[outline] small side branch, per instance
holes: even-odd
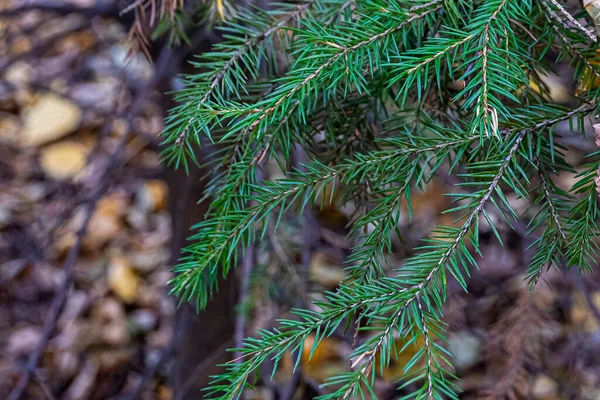
[[[558,10],[561,15],[563,15],[566,21],[560,18],[555,12],[551,10],[549,11],[553,17],[562,23],[567,30],[569,28],[569,24],[573,26],[585,34],[589,38],[593,41],[597,42],[596,36],[590,31],[581,25],[576,19],[572,17],[570,13],[563,8],[556,0],[549,0]],[[545,1],[542,2],[545,3]]]

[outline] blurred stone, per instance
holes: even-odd
[[[100,200],[91,219],[85,236],[82,243],[84,248],[88,250],[98,250],[108,242],[117,238],[123,227],[122,219],[121,217],[127,206],[126,200],[118,193],[116,193],[105,197]],[[83,216],[83,209],[80,210],[64,230],[63,237],[57,242],[57,249],[60,251],[65,251],[73,245],[75,238],[75,233],[80,226]]]
[[[146,337],[146,341],[149,347],[156,348],[166,348],[169,344],[171,339],[172,331],[167,327],[161,326],[159,330],[155,331],[150,331]]]
[[[139,283],[139,279],[131,267],[129,260],[124,257],[117,257],[112,259],[108,267],[108,281],[109,285],[115,294],[119,296],[125,302],[130,303],[136,300]]]
[[[551,73],[547,74],[541,71],[538,71],[538,75],[542,83],[548,91],[547,93],[542,93],[542,91],[536,82],[530,81],[530,87],[532,91],[544,97],[552,103],[567,104],[574,99],[574,88],[569,88],[567,85],[567,80],[562,76]]]
[[[102,332],[102,340],[113,345],[126,345],[129,341],[129,334],[126,322],[126,314],[123,305],[112,297],[103,299],[92,311],[92,314],[94,318],[95,327]]]
[[[65,99],[53,94],[40,94],[33,104],[22,113],[23,127],[21,134],[21,143],[25,146],[39,146],[56,140],[70,134],[79,126],[81,119],[81,111],[77,105]]]
[[[129,333],[124,319],[122,320],[116,320],[110,323],[103,326],[103,330],[102,339],[107,343],[113,345],[126,345],[129,341]]]
[[[11,52],[13,55],[17,55],[29,51],[31,48],[31,42],[29,38],[25,36],[20,36],[18,37],[17,37],[12,41]]]
[[[148,332],[152,330],[156,327],[158,322],[158,318],[156,314],[152,311],[148,309],[139,309],[132,312],[129,317],[132,324],[137,331],[142,332]]]
[[[110,48],[110,53],[113,63],[118,67],[126,71],[131,76],[136,79],[147,80],[153,75],[153,68],[142,54],[137,54],[129,57],[129,48],[125,45],[116,45]]]
[[[125,318],[125,311],[123,305],[115,299],[111,297],[106,298],[101,300],[93,307],[92,312],[92,316],[103,319],[109,321]]]
[[[114,106],[117,99],[118,81],[114,80],[106,80],[99,82],[82,83],[75,86],[71,89],[71,95],[82,107],[89,107],[101,111],[110,111]]]
[[[30,65],[20,61],[12,64],[7,70],[4,75],[6,81],[16,86],[21,86],[27,84],[32,80],[33,70]]]
[[[160,385],[158,389],[158,400],[172,400],[173,398],[173,392],[171,388],[165,385]],[[265,390],[266,393],[267,391],[267,397],[263,397],[263,400],[274,400],[274,395],[272,390]]]
[[[131,252],[129,255],[133,268],[140,271],[144,273],[148,273],[153,271],[159,266],[165,263],[169,260],[170,254],[168,250],[162,247],[157,247],[149,250],[135,252]]]
[[[30,326],[17,329],[8,337],[5,349],[7,353],[14,357],[23,356],[32,352],[40,342],[41,338],[41,332],[39,328]]]
[[[315,339],[314,335],[310,335],[304,343],[302,350],[302,358],[303,374],[309,378],[318,382],[322,382],[329,377],[347,370],[348,366],[348,357],[351,351],[348,344],[338,339],[326,337],[321,340],[314,351]],[[287,357],[282,364],[283,369],[290,373],[293,367],[291,357]]]
[[[83,145],[74,141],[62,141],[43,148],[40,157],[40,163],[43,170],[47,176],[57,180],[65,180],[75,178],[85,167],[88,153],[88,149]]]
[[[467,331],[462,331],[460,332],[450,334],[448,340],[448,351],[453,355],[452,364],[459,371],[465,371],[477,364],[481,358],[481,340]]]
[[[558,384],[553,380],[545,375],[540,375],[535,378],[532,387],[532,394],[536,400],[558,400]]]

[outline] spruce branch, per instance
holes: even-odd
[[[444,326],[441,313],[446,296],[447,274],[465,289],[483,248],[479,243],[480,225],[487,225],[501,243],[503,239],[495,216],[503,217],[511,229],[519,229],[519,218],[529,218],[528,234],[535,237],[528,277],[531,289],[549,266],[563,263],[588,271],[600,251],[597,238],[600,233],[596,186],[598,161],[587,166],[570,192],[560,189],[553,181],[553,175],[573,170],[555,137],[554,126],[561,121],[581,125],[584,116],[594,111],[598,94],[592,78],[575,109],[543,103],[543,74],[553,67],[546,53],[556,48],[555,39],[564,43],[557,58],[573,60],[576,79],[599,76],[595,50],[556,0],[493,0],[476,2],[431,0],[316,0],[298,5],[278,5],[275,11],[242,14],[239,21],[226,25],[227,41],[199,61],[200,73],[189,77],[187,87],[178,96],[183,102],[168,121],[165,137],[175,150],[167,155],[192,154],[202,132],[220,148],[212,164],[218,168],[205,195],[214,199],[206,220],[197,225],[172,282],[172,292],[203,307],[217,288],[218,276],[226,276],[248,250],[288,221],[287,215],[325,204],[353,208],[349,233],[354,242],[345,279],[337,290],[326,294],[326,301],[316,303],[319,311],[295,310],[297,318],[280,321],[279,327],[248,339],[235,351],[240,354],[212,384],[208,395],[220,399],[235,399],[254,384],[252,378],[266,360],[276,367],[286,352],[299,353],[310,334],[315,336],[313,352],[323,339],[353,322],[369,335],[350,354],[351,370],[328,379],[320,400],[372,397],[377,373],[385,370],[398,353],[397,342],[419,349],[404,367],[404,388],[417,387],[407,396],[420,399],[456,398],[456,387],[444,343]],[[411,191],[422,188],[443,171],[457,176],[457,190],[449,195],[456,202],[448,212],[461,216],[449,226],[437,226],[401,267],[390,273],[386,263],[405,208],[412,219]],[[269,160],[275,161],[285,177],[274,181],[261,180],[256,173]],[[291,152],[301,145],[313,160],[302,165],[293,165]],[[517,214],[508,192],[531,204],[523,216]],[[281,52],[286,58],[284,69],[279,66]]]
[[[547,11],[545,17],[560,40],[571,54],[573,56],[583,64],[584,68],[580,75],[584,87],[587,83],[592,88],[594,79],[600,78],[600,72],[596,66],[592,64],[589,60],[575,44],[574,42],[565,35],[553,21],[560,23],[560,20],[554,11],[549,6],[546,1],[542,1],[541,3]]]
[[[483,47],[481,51],[482,57],[482,87],[481,91],[482,95],[481,99],[481,103],[477,108],[477,115],[483,114],[483,122],[486,135],[489,137],[490,130],[492,135],[499,137],[498,130],[498,112],[488,103],[488,87],[489,83],[488,76],[488,66],[489,58],[488,54],[490,50],[490,23],[485,25],[483,35]],[[507,3],[507,0],[503,0],[495,11],[494,11],[489,20],[490,22],[496,19],[497,16]]]
[[[278,32],[284,27],[296,20],[312,6],[314,2],[311,1],[297,6],[297,9],[291,12],[267,29],[244,41],[242,45],[232,54],[230,58],[223,63],[221,68],[217,71],[212,72],[209,81],[208,89],[198,103],[197,108],[208,101],[223,81],[227,74],[231,74],[230,70],[242,61],[243,56],[249,52],[252,48],[256,46],[261,42]],[[175,144],[179,144],[187,134],[189,127],[194,122],[194,117],[191,117],[188,121],[181,134],[177,139]]]
[[[550,10],[551,15],[558,21],[562,22],[564,27],[568,29],[568,25],[570,24],[575,27],[583,33],[590,39],[595,42],[597,41],[596,36],[591,32],[580,24],[576,19],[572,17],[570,13],[559,3],[555,0],[549,0],[556,8],[560,14],[564,16],[566,20],[566,22],[559,17],[554,11]],[[545,4],[547,0],[542,0],[542,4],[547,5]]]
[[[346,46],[333,43],[333,48],[340,50],[339,52],[335,53],[318,66],[312,68],[311,72],[304,70],[303,74],[309,73],[306,77],[298,82],[296,79],[291,79],[289,85],[284,85],[282,90],[277,91],[275,95],[270,99],[266,99],[265,103],[270,105],[264,107],[258,112],[256,117],[248,126],[245,130],[243,136],[255,130],[268,117],[276,113],[283,104],[318,78],[331,66],[340,60],[346,58],[350,54],[358,51],[389,35],[399,31],[413,22],[439,10],[442,6],[442,0],[433,0],[418,10],[425,9],[426,11],[407,15],[405,20],[395,26],[371,35],[363,40],[351,46]],[[332,42],[324,42],[331,46]]]

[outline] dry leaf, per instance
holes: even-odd
[[[77,176],[85,167],[88,150],[84,145],[73,141],[63,141],[46,147],[42,149],[40,157],[40,164],[45,174],[50,177],[57,180],[62,180],[71,179]]]
[[[225,21],[224,9],[223,0],[216,0],[217,8],[219,15],[222,21]]]
[[[114,293],[127,303],[133,302],[137,296],[137,291],[139,284],[139,278],[131,267],[129,261],[124,257],[114,257],[111,261],[108,267],[108,283]]]
[[[302,354],[302,358],[303,372],[308,378],[318,382],[322,382],[327,378],[347,370],[348,369],[347,360],[350,351],[345,343],[339,340],[327,337],[322,340],[316,348],[309,359],[310,354],[313,350],[314,340],[314,336],[310,335],[304,343]]]
[[[419,336],[415,342],[407,345],[407,342],[402,338],[395,338],[395,346],[398,351],[395,357],[393,356],[388,367],[383,370],[383,379],[388,382],[394,382],[400,379],[404,376],[404,369],[407,364],[424,345],[424,340],[423,336]],[[379,372],[380,368],[379,364],[380,356],[379,353],[376,357],[376,370]],[[422,365],[423,361],[422,359],[416,366],[416,368]],[[401,353],[400,349],[404,349]]]
[[[16,142],[18,137],[18,133],[20,129],[21,124],[19,118],[15,115],[3,112],[0,112],[0,142],[4,141],[12,144]]]
[[[324,252],[318,250],[312,258],[310,269],[310,276],[311,280],[319,283],[325,287],[331,289],[337,287],[342,279],[344,278],[345,274],[342,268]]]
[[[579,82],[577,94],[580,94],[587,91],[600,87],[600,77],[598,71],[600,64],[596,59],[589,59],[589,65],[587,65],[582,74]],[[595,57],[598,57],[600,51],[596,49],[596,53]]]
[[[25,146],[39,146],[54,141],[67,135],[75,131],[79,125],[81,120],[81,111],[78,106],[54,94],[43,94],[38,97],[33,104],[22,113],[23,129],[21,133],[21,143]]]
[[[570,311],[570,319],[573,324],[575,329],[581,329],[586,332],[592,333],[600,329],[600,324],[590,309],[586,299],[582,294],[579,293],[575,295],[575,300]],[[600,292],[596,292],[592,294],[592,300],[596,307],[600,306]]]
[[[138,194],[138,202],[141,208],[153,212],[162,210],[167,206],[168,186],[164,181],[158,180],[147,180],[143,185]]]
[[[572,100],[571,91],[566,85],[563,78],[555,74],[548,74],[538,71],[538,75],[543,84],[548,89],[548,93],[544,93],[535,81],[531,80],[530,79],[529,86],[531,90],[541,96],[547,97],[548,100],[554,103],[565,104]]]
[[[594,22],[596,29],[600,30],[600,0],[584,0],[583,5]]]

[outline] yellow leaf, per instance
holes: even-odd
[[[84,145],[73,141],[63,141],[44,148],[41,152],[40,157],[40,163],[45,174],[54,179],[60,180],[71,179],[78,175],[85,167],[88,150]]]
[[[115,257],[110,262],[108,270],[108,283],[114,293],[127,303],[131,303],[136,299],[138,286],[139,286],[139,279],[131,267],[129,261],[123,257]]]
[[[21,134],[22,144],[25,146],[39,146],[51,142],[67,135],[76,130],[80,123],[81,119],[81,111],[77,105],[65,99],[53,94],[44,94],[39,96],[36,100],[22,115],[23,123],[23,130]]]
[[[596,60],[589,60],[589,66],[587,66],[582,74],[579,84],[580,90],[578,90],[578,94],[600,87],[600,78],[598,72],[600,69],[600,62]],[[596,55],[600,54],[600,51],[596,50]],[[595,69],[596,71],[592,70]]]

